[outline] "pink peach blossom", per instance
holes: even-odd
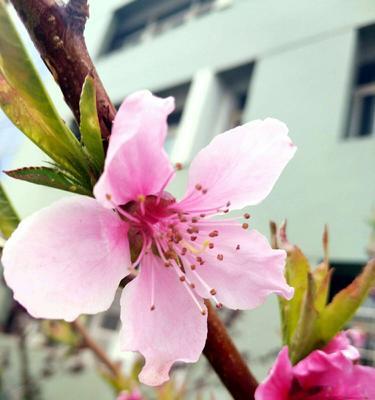
[[[200,151],[191,164],[187,192],[179,202],[164,190],[175,174],[163,146],[167,133],[167,117],[175,106],[172,98],[162,99],[142,90],[125,99],[115,119],[103,173],[94,189],[95,199],[83,196],[68,197],[26,218],[7,242],[3,254],[6,281],[13,290],[15,298],[36,318],[62,318],[70,322],[82,313],[93,314],[108,309],[121,280],[131,272],[139,274],[124,290],[121,301],[123,327],[121,333],[122,349],[141,352],[145,358],[145,365],[140,375],[141,382],[151,385],[159,385],[168,379],[170,368],[175,361],[196,362],[205,344],[207,332],[205,298],[234,309],[250,309],[260,305],[271,292],[290,299],[294,290],[286,284],[283,272],[286,254],[283,250],[273,250],[262,235],[237,218],[220,220],[211,218],[216,215],[259,203],[267,196],[296,149],[288,136],[287,126],[275,119],[257,120],[218,135],[207,147]]]
[[[121,392],[117,398],[116,400],[143,400],[143,398],[139,391],[135,390],[131,392]]]
[[[255,400],[360,400],[375,399],[375,368],[358,365],[359,355],[357,349],[350,344],[348,332],[341,332],[323,349],[314,351],[294,366],[290,362],[287,346],[282,349],[268,377],[258,387],[255,394]]]

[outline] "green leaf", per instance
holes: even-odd
[[[315,306],[316,289],[314,279],[311,273],[308,273],[307,277],[307,287],[302,300],[300,313],[297,325],[293,335],[289,349],[292,363],[295,364],[307,355],[313,349],[316,342],[316,322],[318,317],[318,313]]]
[[[285,270],[286,275],[286,279],[289,285],[293,287],[295,291],[293,298],[289,301],[280,298],[280,301],[283,308],[284,340],[284,344],[290,344],[298,323],[300,315],[303,300],[308,284],[308,274],[310,270],[310,266],[307,259],[300,249],[296,246],[288,245],[286,249],[288,254]]]
[[[59,116],[27,54],[7,11],[4,1],[0,0],[0,106],[13,123],[28,137],[60,166],[69,171],[76,177],[85,181],[89,181],[88,172],[88,161],[78,141]]]
[[[19,224],[19,219],[8,198],[6,194],[1,185],[0,186],[0,231],[6,239],[9,237]]]
[[[333,269],[330,269],[328,264],[325,262],[323,262],[314,270],[313,275],[316,287],[315,309],[319,312],[323,310],[327,303],[328,298],[331,279]]]
[[[83,187],[70,175],[59,170],[55,168],[41,167],[27,167],[23,168],[4,172],[12,178],[14,178],[30,182],[36,184],[47,186],[75,193],[87,195],[91,195],[91,191],[87,188]]]
[[[84,83],[80,100],[80,125],[81,139],[89,155],[93,162],[97,172],[100,175],[103,169],[105,157],[99,122],[97,114],[95,89],[93,77],[87,76]]]
[[[365,267],[360,275],[359,274],[352,283],[335,295],[331,303],[321,312],[319,322],[320,336],[326,343],[337,334],[336,333],[342,329],[347,321],[351,319],[359,307],[366,298],[375,284],[375,261],[373,258]]]

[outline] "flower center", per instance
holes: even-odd
[[[235,226],[239,229],[248,229],[248,223],[239,223],[238,218],[226,219],[222,221],[207,219],[207,217],[222,213],[226,214],[229,210],[230,202],[220,207],[214,207],[209,209],[193,210],[183,204],[179,204],[171,194],[162,190],[158,195],[140,196],[135,200],[116,208],[117,213],[129,224],[128,235],[132,261],[130,269],[134,271],[141,262],[144,255],[150,252],[161,259],[165,267],[171,269],[178,277],[202,314],[205,315],[205,309],[199,299],[196,286],[199,285],[200,291],[206,293],[205,297],[209,297],[215,302],[217,307],[221,309],[222,305],[217,298],[217,290],[209,285],[203,278],[202,268],[207,268],[208,263],[224,261],[225,255],[217,251],[220,246],[217,241],[221,231],[224,227]],[[150,310],[155,310],[154,292],[155,276],[156,272],[152,271],[151,294]],[[206,195],[207,191],[198,183],[192,196]],[[232,250],[235,252],[240,250],[240,244],[235,244]],[[251,218],[249,214],[243,214],[245,219]]]

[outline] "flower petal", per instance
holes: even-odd
[[[167,133],[167,116],[174,110],[174,101],[172,97],[162,99],[152,95],[149,91],[141,91],[133,94],[125,99],[116,115],[113,126],[104,171],[94,189],[95,196],[106,208],[112,208],[114,203],[118,205],[123,205],[141,195],[154,194],[158,192],[171,174],[173,170],[163,146]]]
[[[108,309],[114,298],[116,290],[121,279],[128,274],[128,267],[130,262],[129,249],[127,238],[127,225],[117,217],[115,213],[104,208],[93,199],[83,196],[75,196],[58,201],[51,206],[41,210],[22,221],[4,247],[2,260],[6,282],[14,292],[14,298],[26,308],[31,315],[37,318],[64,319],[70,322],[83,313],[92,314]]]
[[[288,130],[285,124],[275,119],[268,118],[264,120],[256,120],[228,131],[215,137],[209,145],[200,151],[193,161],[190,168],[187,193],[181,203],[182,208],[194,210],[223,207],[230,201],[232,207],[239,209],[247,205],[254,205],[262,201],[270,192],[285,166],[295,153],[296,149],[288,135]],[[207,190],[205,194],[201,191],[196,190],[196,184]]]
[[[255,393],[255,400],[289,400],[289,393],[292,383],[293,377],[292,366],[288,354],[288,348],[286,345],[280,352],[268,376],[258,387]]]
[[[154,386],[159,385],[169,379],[169,371],[173,363],[177,361],[190,362],[196,362],[202,351],[207,337],[207,317],[203,316],[172,268],[166,268],[158,257],[148,253],[143,260],[139,276],[125,287],[121,301],[122,312],[121,316],[123,327],[121,334],[122,346],[124,350],[138,351],[142,353],[145,358],[145,365],[140,375],[141,382]],[[155,310],[151,310],[151,298],[153,290]],[[199,300],[200,306],[204,308],[203,301]],[[154,276],[154,289],[151,288]]]
[[[193,272],[186,268],[188,275],[195,285],[198,292],[202,297],[210,297],[209,289],[215,289],[217,299],[226,306],[233,309],[247,309],[254,308],[262,304],[268,294],[275,293],[289,299],[293,296],[294,289],[287,285],[284,275],[284,270],[286,254],[284,250],[275,250],[271,248],[266,238],[255,230],[247,231],[240,226],[227,226],[223,225],[218,228],[219,234],[217,238],[209,238],[210,242],[214,243],[214,249],[208,249],[200,255],[204,262],[203,266],[196,262],[196,268]],[[208,289],[196,278],[197,274],[209,285]]]

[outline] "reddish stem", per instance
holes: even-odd
[[[235,400],[249,400],[254,399],[254,394],[258,384],[257,381],[248,368],[244,360],[231,339],[226,328],[209,301],[205,301],[208,309],[208,332],[207,341],[203,352],[213,368]]]

